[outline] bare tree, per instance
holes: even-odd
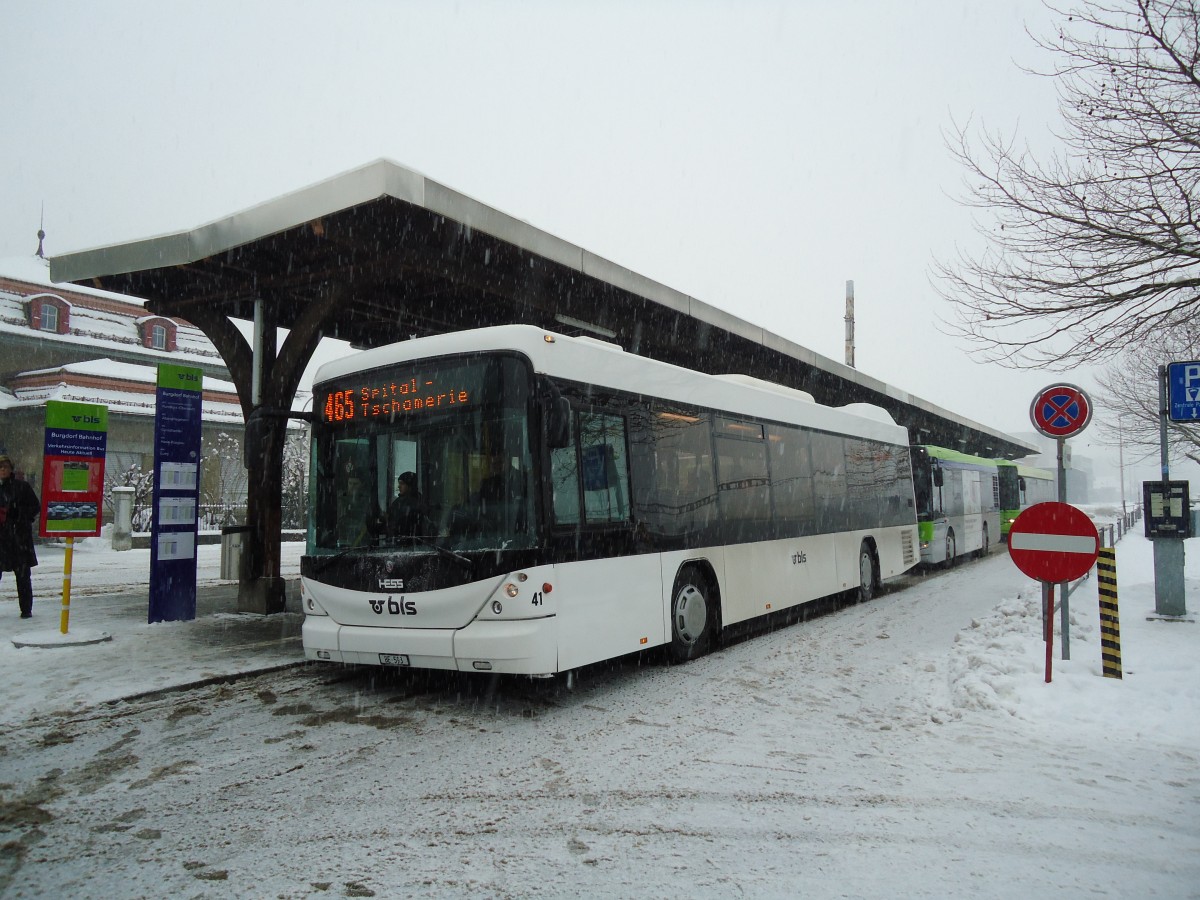
[[[247,492],[247,475],[241,459],[241,444],[238,438],[222,430],[214,436],[205,436],[202,451],[200,496],[202,527],[210,528],[236,524],[236,509],[244,510]]]
[[[290,430],[283,451],[282,525],[286,528],[303,528],[307,520],[308,492],[308,459],[309,449],[307,435]]]
[[[947,143],[967,172],[965,204],[988,212],[990,222],[976,222],[988,244],[978,255],[961,251],[955,261],[934,263],[936,289],[956,306],[950,329],[970,339],[981,357],[1013,366],[1060,368],[1103,359],[1186,325],[1197,312],[1200,282],[1200,237],[1195,206],[1200,168],[1200,17],[1194,0],[1085,0],[1077,9],[1046,5],[1062,21],[1052,37],[1033,39],[1054,58],[1053,70],[1039,73],[1057,80],[1062,125],[1060,150],[1042,161],[1011,139],[956,126]]]
[[[1156,387],[1159,366],[1174,361],[1200,359],[1200,325],[1187,325],[1155,336],[1137,349],[1123,354],[1095,377],[1105,397],[1105,407],[1099,416],[1103,429],[1099,441],[1112,446],[1122,445],[1130,461],[1159,459],[1161,443],[1159,396]],[[1200,462],[1200,423],[1174,422],[1168,421],[1168,443],[1172,461],[1178,462],[1185,458]]]

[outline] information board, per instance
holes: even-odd
[[[192,620],[196,614],[196,545],[198,519],[203,389],[202,369],[163,364],[158,367],[155,425],[155,453],[149,606],[149,622]]]
[[[1143,485],[1144,533],[1147,538],[1170,538],[1185,539],[1190,537],[1190,514],[1189,481],[1145,481]]]
[[[98,536],[101,530],[107,427],[107,406],[101,405],[62,401],[47,401],[41,492],[42,510],[39,533],[43,537]]]

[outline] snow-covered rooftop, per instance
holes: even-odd
[[[214,366],[224,367],[222,359],[214,346],[197,327],[176,321],[176,347],[173,351],[157,350],[143,346],[137,322],[145,319],[145,311],[135,298],[68,285],[49,285],[47,268],[43,281],[37,281],[11,273],[5,260],[0,262],[0,320],[0,332],[73,346],[81,355],[91,347],[101,355],[112,355],[113,351],[136,354],[154,362],[169,362],[182,365],[204,365],[211,371]],[[29,324],[26,307],[29,298],[38,295],[57,296],[70,304],[70,331],[65,334],[34,331]]]

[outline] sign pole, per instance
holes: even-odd
[[[1110,547],[1100,549],[1097,568],[1102,667],[1104,677],[1122,679],[1121,648],[1115,549]]]
[[[1065,439],[1081,432],[1090,422],[1093,409],[1091,400],[1086,391],[1072,384],[1058,383],[1045,388],[1036,395],[1030,409],[1031,421],[1040,433],[1056,441],[1058,502],[1065,505],[1067,501],[1067,489],[1065,459]],[[1064,661],[1070,658],[1069,597],[1069,581],[1059,581],[1061,588],[1060,608],[1061,612],[1062,652]]]
[[[1054,619],[1054,583],[1046,583],[1048,603],[1047,601],[1045,656],[1045,683],[1052,683],[1052,666]]]
[[[1169,470],[1168,435],[1167,370],[1166,365],[1159,365],[1158,370],[1158,382],[1160,429],[1160,461],[1161,479],[1164,483],[1170,481]]]
[[[1069,636],[1069,583],[1063,582],[1060,589],[1061,593],[1061,629],[1062,657],[1065,661],[1070,659]],[[1057,439],[1057,453],[1058,499],[1062,504],[1067,502],[1067,490],[1065,460],[1065,438],[1061,437]],[[1053,612],[1053,604],[1051,604],[1051,615]]]
[[[74,537],[69,535],[65,538],[66,544],[64,559],[64,576],[62,594],[62,606],[60,618],[60,632],[68,635],[69,621],[69,612],[73,563],[73,545]]]
[[[1043,642],[1050,640],[1047,631],[1047,622],[1050,615],[1050,599],[1048,591],[1050,583],[1042,581],[1041,586],[1042,612],[1042,638]]]
[[[1008,546],[1010,557],[1024,574],[1041,582],[1043,590],[1043,638],[1046,644],[1046,682],[1050,683],[1052,676],[1054,597],[1054,584],[1067,584],[1087,573],[1096,562],[1099,548],[1099,536],[1094,524],[1086,514],[1069,504],[1057,502],[1041,502],[1023,511],[1010,526]]]

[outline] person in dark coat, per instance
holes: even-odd
[[[417,477],[414,472],[408,471],[398,476],[397,485],[397,494],[389,506],[387,514],[387,526],[389,535],[402,536],[428,532],[428,521],[417,486]]]
[[[21,618],[31,618],[33,601],[30,569],[38,564],[34,546],[33,526],[40,512],[40,502],[32,487],[26,482],[16,478],[12,459],[6,455],[0,455],[0,578],[3,572],[13,572],[16,582]]]

